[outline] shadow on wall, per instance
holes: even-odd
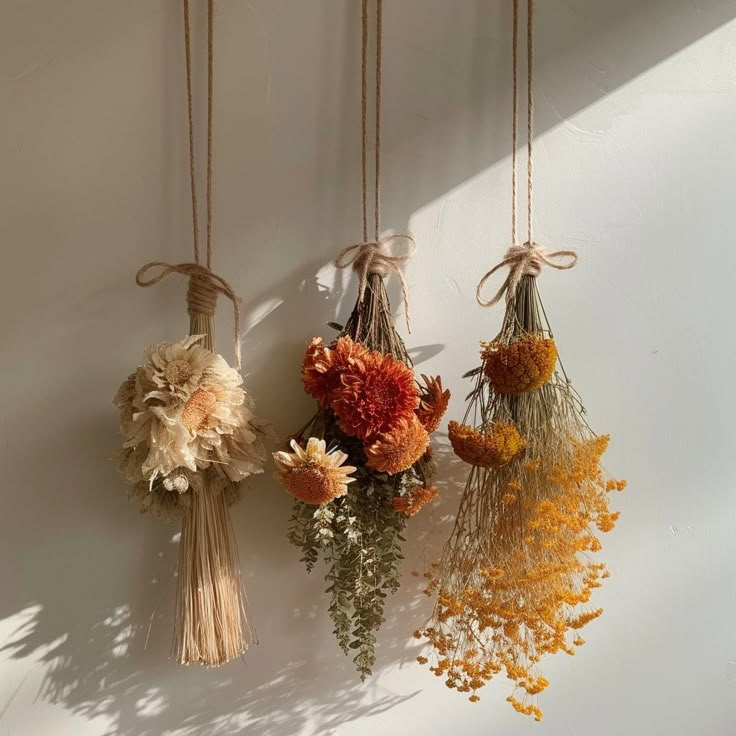
[[[15,564],[8,579],[11,596],[4,596],[0,616],[14,616],[20,623],[1,649],[15,658],[39,658],[46,672],[39,696],[88,718],[104,716],[110,723],[105,736],[157,736],[175,726],[177,733],[200,736],[240,734],[250,725],[259,736],[279,736],[302,733],[317,721],[323,734],[340,724],[382,712],[414,694],[397,695],[381,688],[381,672],[413,660],[418,652],[410,633],[427,617],[431,603],[422,593],[421,578],[410,577],[408,570],[424,571],[438,549],[442,531],[456,505],[464,470],[443,444],[437,449],[441,502],[409,521],[405,585],[387,604],[388,619],[380,634],[379,666],[374,677],[362,685],[349,659],[340,653],[330,631],[321,568],[308,577],[298,566],[299,552],[284,540],[292,500],[266,476],[253,479],[242,503],[232,508],[247,587],[261,643],[241,660],[204,673],[200,667],[178,668],[168,659],[171,640],[178,531],[123,507],[125,487],[109,462],[100,476],[112,493],[101,496],[95,483],[60,483],[57,490],[67,495],[62,513],[46,517],[33,551]],[[253,329],[279,334],[304,309],[324,321],[335,318],[332,307],[343,295],[320,285],[310,267],[304,276],[281,285],[276,292],[294,294]],[[108,414],[93,418],[84,434],[81,427],[61,438],[48,437],[41,453],[52,468],[57,458],[76,452],[81,439],[92,463],[110,452],[117,440]],[[104,539],[141,539],[135,564],[117,555],[113,565],[89,555]],[[266,380],[294,384],[303,347],[299,344],[271,357],[277,372]],[[413,349],[419,363],[441,346],[426,346]],[[84,518],[68,524],[76,509],[85,509]],[[302,417],[314,408],[304,396]],[[285,419],[299,424],[297,411]],[[81,386],[69,386],[69,392],[82,391]],[[131,601],[128,590],[138,591]]]
[[[125,507],[125,488],[109,460],[118,444],[110,382],[107,395],[89,394],[89,377],[79,370],[77,355],[88,356],[87,371],[110,374],[110,364],[90,349],[89,334],[101,334],[94,294],[86,282],[76,288],[87,312],[81,320],[72,307],[56,315],[60,331],[55,369],[69,378],[48,384],[40,380],[29,400],[8,402],[17,413],[39,411],[39,419],[23,434],[8,436],[2,449],[15,480],[2,491],[8,498],[0,522],[7,553],[0,558],[0,620],[17,623],[1,650],[17,660],[38,660],[45,671],[40,697],[87,717],[104,716],[110,722],[105,736],[156,736],[171,731],[192,736],[235,736],[251,725],[259,736],[285,736],[316,728],[323,734],[343,723],[387,710],[414,693],[397,695],[381,688],[382,673],[413,660],[416,652],[410,633],[428,616],[430,603],[409,570],[422,570],[438,555],[466,473],[442,446],[438,452],[441,502],[409,522],[404,586],[387,606],[388,619],[379,636],[378,667],[375,677],[363,686],[331,637],[320,569],[309,578],[298,568],[298,553],[284,539],[291,503],[267,476],[256,478],[233,514],[248,590],[262,643],[240,661],[206,673],[197,667],[178,669],[169,661],[177,548],[174,531]],[[394,192],[384,208],[391,225],[407,220],[413,211],[506,156],[506,112],[499,95],[506,94],[508,8],[482,0],[453,3],[419,0],[395,0],[386,23],[387,64],[385,177]],[[270,244],[289,272],[270,280],[264,260],[242,263],[244,292],[256,294],[243,310],[252,316],[248,342],[258,346],[260,369],[246,383],[282,435],[299,425],[313,407],[299,387],[298,365],[308,334],[294,335],[307,314],[315,332],[328,320],[345,318],[347,297],[338,285],[322,285],[316,275],[340,246],[353,240],[355,220],[345,203],[355,201],[335,181],[356,180],[356,166],[340,163],[353,143],[342,138],[306,160],[295,166],[294,182],[284,176],[285,188],[244,206],[223,240],[245,241],[270,208],[306,211],[312,219],[287,223]],[[560,76],[592,46],[612,63],[583,90],[555,84],[554,114],[540,104],[541,132],[734,16],[729,3],[703,2],[695,13],[690,3],[561,1],[544,5],[543,14],[565,16],[540,49],[541,76]],[[282,8],[307,15],[308,3],[273,3],[252,3],[269,23],[284,23],[276,36],[285,37],[292,21]],[[338,75],[354,67],[358,19],[349,11],[342,18],[355,37],[339,46]],[[317,96],[337,134],[357,121],[326,96]],[[20,367],[33,377],[49,359],[45,350],[28,342],[19,343],[29,360]],[[46,423],[38,408],[62,403],[67,423],[62,429]],[[441,346],[412,346],[418,363],[435,355]],[[130,290],[116,282],[107,292],[121,304],[130,298]],[[466,25],[448,41],[447,29],[453,16]],[[436,75],[457,76],[458,84],[435,85]],[[277,306],[262,317],[252,315],[269,299]],[[311,191],[306,170],[327,182]],[[304,264],[304,248],[316,243],[312,262]],[[179,78],[179,60],[174,59],[171,78]],[[13,704],[0,703],[0,719]],[[1,417],[6,426],[13,424],[13,413]],[[308,44],[308,33],[294,43]],[[355,89],[353,78],[340,82]],[[287,81],[298,86],[298,74]],[[274,89],[274,95],[296,92]]]

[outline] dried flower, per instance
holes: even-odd
[[[344,465],[348,457],[346,453],[336,450],[327,453],[325,441],[310,436],[305,449],[295,440],[291,440],[292,453],[280,451],[273,454],[277,470],[277,477],[289,493],[308,504],[315,505],[324,504],[347,493],[347,485],[355,480],[351,475],[357,468]]]
[[[483,368],[486,375],[490,380],[495,392],[499,394],[518,394],[537,390],[549,380],[553,374],[557,358],[557,350],[554,340],[533,334],[528,334],[507,343],[498,341],[481,344],[483,349],[481,354],[484,362]]]
[[[267,432],[254,416],[253,403],[242,387],[242,377],[222,357],[198,344],[201,337],[195,335],[173,344],[162,343],[147,349],[148,360],[123,382],[115,398],[119,411],[124,443],[119,462],[120,471],[131,482],[152,482],[184,469],[194,472],[216,464],[218,472],[233,482],[261,471],[265,455],[262,439]]]
[[[450,390],[443,390],[441,377],[429,377],[423,374],[422,376],[425,386],[421,388],[420,406],[416,411],[417,416],[422,424],[429,433],[433,432],[439,427],[441,420],[447,409],[450,398]]]
[[[335,399],[332,406],[341,428],[347,434],[365,440],[387,432],[413,416],[419,404],[419,393],[412,370],[403,362],[387,354],[373,352],[363,365],[354,365],[342,373],[341,385],[335,392]]]
[[[212,368],[214,354],[201,345],[202,335],[191,335],[178,343],[161,343],[147,349],[148,361],[144,367],[145,377],[155,388],[163,392],[167,396],[172,395],[182,400],[186,401],[202,382],[206,372]]]
[[[366,462],[367,467],[382,472],[386,472],[392,475],[408,469],[424,455],[429,442],[429,435],[416,416],[412,415],[410,419],[404,419],[395,427],[365,446]]]
[[[402,496],[395,496],[392,503],[394,509],[397,513],[401,513],[408,517],[415,515],[422,508],[436,499],[438,495],[438,491],[436,487],[432,486],[427,488],[418,486],[408,490],[406,494]]]
[[[307,393],[318,400],[322,408],[327,408],[334,399],[336,389],[341,386],[341,377],[344,371],[363,368],[366,360],[370,357],[370,351],[362,345],[354,341],[349,337],[341,337],[330,347],[325,346],[322,339],[314,337],[308,347],[303,360],[302,369],[302,379]]]
[[[526,442],[513,424],[495,422],[490,427],[478,430],[468,425],[452,421],[448,424],[448,434],[453,450],[457,456],[469,464],[481,467],[499,467],[508,463],[513,459],[524,449]]]

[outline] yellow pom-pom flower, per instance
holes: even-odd
[[[554,372],[557,356],[557,350],[554,340],[536,335],[529,335],[508,343],[496,342],[482,343],[483,368],[486,376],[490,379],[494,391],[499,394],[519,394],[537,390],[550,380]]]
[[[479,430],[452,420],[448,426],[448,433],[451,444],[456,455],[469,464],[481,467],[499,467],[508,463],[516,457],[526,446],[526,442],[514,425],[503,423],[495,423],[485,430]]]

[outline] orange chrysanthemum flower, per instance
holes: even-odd
[[[482,344],[483,349],[481,354],[484,362],[484,372],[490,380],[494,390],[500,394],[518,394],[537,390],[552,377],[557,359],[557,350],[554,340],[536,335],[528,335],[510,343],[492,342]]]
[[[363,368],[364,363],[370,356],[370,351],[363,345],[354,341],[349,337],[341,337],[331,346],[325,346],[322,338],[314,337],[307,349],[302,364],[302,378],[306,392],[318,400],[322,408],[327,408],[333,400],[336,389],[341,385],[341,376],[344,371]]]
[[[422,389],[420,404],[416,412],[419,419],[422,424],[429,433],[434,432],[439,426],[441,420],[446,411],[450,398],[450,390],[443,390],[440,376],[430,377],[421,375],[425,385]]]
[[[348,458],[347,454],[338,450],[327,452],[325,441],[312,437],[308,440],[306,448],[302,448],[294,439],[290,443],[293,452],[280,451],[273,454],[277,472],[277,477],[289,493],[307,504],[318,505],[327,503],[346,494],[348,484],[356,479],[350,476],[355,472],[356,467],[343,465]]]
[[[408,469],[425,454],[429,441],[429,434],[414,414],[409,420],[403,419],[400,424],[388,432],[380,436],[373,442],[365,446],[366,464],[369,468],[379,471],[394,474]]]
[[[415,487],[408,491],[406,495],[402,496],[395,496],[392,501],[393,509],[398,513],[402,513],[408,517],[413,516],[426,505],[436,499],[438,495],[438,489],[433,486],[428,488],[422,487]]]
[[[367,360],[358,362],[342,372],[340,386],[335,390],[334,399],[331,405],[338,419],[340,427],[346,434],[366,440],[388,432],[405,420],[412,418],[419,403],[419,393],[412,370],[404,363],[390,355],[372,352]]]
[[[448,435],[455,454],[469,464],[482,467],[498,467],[506,464],[516,457],[526,446],[526,442],[513,424],[495,423],[486,431],[476,429],[471,426],[452,421],[448,424]]]

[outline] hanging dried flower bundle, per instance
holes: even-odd
[[[505,259],[480,281],[478,299],[486,307],[506,296],[506,311],[501,331],[492,341],[481,344],[481,365],[467,374],[474,382],[463,421],[449,423],[449,438],[456,455],[471,466],[453,531],[439,562],[429,574],[428,594],[437,596],[431,622],[414,636],[428,640],[434,656],[418,658],[450,687],[469,694],[470,701],[478,701],[477,691],[495,676],[504,673],[516,688],[508,700],[518,712],[542,719],[534,697],[549,685],[538,668],[543,657],[561,651],[572,655],[584,642],[579,631],[603,611],[591,604],[591,593],[608,575],[605,565],[592,555],[602,549],[598,534],[611,531],[619,515],[609,509],[609,493],[623,489],[626,483],[608,477],[600,463],[610,438],[594,434],[587,424],[580,399],[559,362],[556,345],[537,289],[536,278],[544,264],[558,269],[573,267],[577,258],[571,250],[547,253],[531,239],[531,217],[527,243],[510,247]],[[493,300],[483,301],[481,292],[487,279],[502,266],[510,267],[509,277]],[[515,1],[514,41],[519,11]],[[516,216],[514,207],[513,238],[516,243]],[[528,192],[531,197],[531,167]]]
[[[401,234],[379,240],[378,173],[378,141],[379,117],[377,113],[375,240],[368,243],[365,177],[363,197],[364,242],[344,249],[335,263],[340,268],[351,266],[360,276],[359,296],[345,327],[334,325],[340,334],[329,344],[315,337],[307,348],[301,368],[305,391],[319,402],[317,414],[291,439],[291,448],[274,454],[278,479],[296,499],[289,534],[290,541],[302,550],[302,560],[310,572],[321,556],[329,566],[326,578],[331,599],[329,609],[338,643],[345,653],[355,652],[353,660],[362,678],[370,674],[375,662],[376,633],[383,622],[386,595],[398,590],[402,535],[408,519],[437,496],[432,483],[434,469],[429,442],[447,407],[450,392],[443,389],[440,379],[423,376],[418,380],[402,340],[397,333],[383,279],[392,271],[400,279],[406,309],[406,285],[400,268],[413,252],[413,239]],[[365,134],[365,67],[367,35],[367,3],[363,2],[363,129]],[[380,98],[380,54],[381,2],[377,7],[377,111]],[[408,255],[390,255],[390,242],[402,240],[409,245]],[[367,147],[363,146],[363,165],[365,173]]]
[[[192,131],[190,127],[190,152],[195,262],[172,265],[155,261],[141,268],[136,279],[139,286],[152,286],[174,272],[189,277],[187,300],[190,323],[189,336],[180,342],[160,344],[147,348],[145,360],[121,385],[114,400],[119,410],[123,444],[118,467],[131,486],[130,495],[142,509],[166,521],[181,521],[182,529],[178,563],[174,655],[180,664],[199,663],[214,667],[242,654],[256,638],[250,622],[228,507],[239,497],[238,482],[252,474],[262,472],[266,457],[263,441],[267,427],[254,416],[253,401],[241,385],[238,300],[229,284],[211,271],[211,158],[208,154],[207,185],[207,265],[200,264]],[[237,368],[230,367],[222,356],[214,352],[213,321],[218,294],[229,298],[234,306]],[[189,7],[183,0],[190,126],[192,120],[192,103]],[[212,106],[212,37],[209,33],[209,107]],[[208,19],[212,30],[213,2],[208,0]],[[208,127],[208,153],[212,145],[211,114]],[[148,271],[158,272],[147,280]]]
[[[449,392],[442,388],[441,379],[424,376],[418,382],[403,342],[395,330],[382,276],[371,271],[364,296],[359,299],[346,326],[329,346],[315,337],[307,349],[302,366],[304,389],[320,403],[317,413],[291,440],[291,450],[274,453],[278,480],[296,498],[289,535],[290,541],[301,549],[308,572],[321,555],[330,566],[326,577],[331,598],[329,610],[338,642],[347,655],[353,649],[355,666],[363,678],[370,674],[375,661],[375,633],[383,622],[386,594],[398,590],[402,536],[407,520],[437,496],[431,481],[435,470],[429,445],[430,435],[437,427],[449,400]]]

